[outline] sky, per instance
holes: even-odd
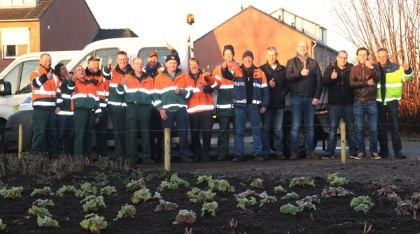
[[[233,16],[241,11],[241,7],[246,8],[251,5],[256,8],[269,14],[279,8],[283,8],[302,17],[321,25],[328,30],[327,39],[327,45],[338,51],[343,49],[349,51],[349,58],[355,57],[355,47],[340,35],[340,31],[336,24],[338,21],[333,11],[331,1],[337,0],[211,0],[169,0],[149,1],[127,0],[86,0],[97,21],[102,29],[125,28],[129,28],[138,35],[152,39],[157,38],[168,38],[180,40],[184,39],[186,40],[190,34],[193,41],[199,38]],[[191,27],[185,22],[189,13],[194,14],[195,22]]]

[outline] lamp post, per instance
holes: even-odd
[[[187,43],[188,43],[188,57],[190,58],[194,57],[194,53],[192,37],[192,26],[195,21],[194,22],[194,17],[191,13],[187,15],[187,24],[189,24],[189,31]]]

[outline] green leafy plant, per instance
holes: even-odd
[[[308,210],[316,210],[316,205],[310,202],[303,202],[298,204],[299,211]]]
[[[280,212],[286,214],[295,215],[299,212],[299,208],[298,206],[294,206],[294,205],[289,203],[287,204],[286,204],[280,207]]]
[[[56,191],[56,195],[61,197],[64,196],[65,193],[75,193],[75,189],[76,190],[74,186],[70,185],[64,185]]]
[[[332,173],[327,176],[327,180],[330,184],[332,186],[341,187],[348,184],[349,180],[345,178],[341,177],[338,176],[338,173]]]
[[[52,192],[50,187],[48,186],[47,186],[41,189],[34,189],[34,191],[29,195],[32,196],[38,195],[45,196],[51,195],[50,196],[54,195],[54,193]]]
[[[5,230],[7,225],[5,223],[4,224],[2,219],[1,218],[0,221],[0,231],[4,231]]]
[[[179,212],[176,217],[176,220],[172,223],[175,224],[191,224],[195,222],[196,220],[196,214],[194,211],[190,210],[185,210],[179,210]]]
[[[157,205],[154,211],[166,211],[173,210],[179,207],[178,206],[176,203],[174,203],[162,200],[161,198],[159,201],[159,205]]]
[[[133,180],[126,185],[126,191],[127,191],[143,188],[146,186],[146,181],[143,177],[137,180]]]
[[[259,178],[255,179],[255,180],[251,182],[250,186],[256,188],[263,188],[263,180]]]
[[[46,216],[40,217],[42,216],[37,216],[37,225],[40,227],[51,227],[58,228],[59,226],[59,225],[58,221],[54,220],[51,216]]]
[[[351,200],[350,205],[355,211],[359,212],[362,211],[365,215],[374,205],[374,204],[369,196],[358,196],[360,197],[355,197]]]
[[[48,199],[37,199],[34,203],[33,201],[33,205],[35,205],[39,207],[41,207],[54,206],[54,202],[52,200]]]
[[[202,213],[201,215],[203,218],[206,212],[207,212],[211,214],[211,216],[215,216],[216,214],[216,210],[218,207],[218,203],[215,201],[211,202],[204,202],[201,209]]]
[[[296,193],[292,191],[290,192],[289,192],[280,199],[283,200],[295,199],[299,198],[299,195]]]
[[[263,193],[259,194],[260,199],[261,197],[260,203],[260,207],[261,207],[265,204],[273,204],[277,202],[277,198],[275,196],[271,196],[267,195],[268,194],[264,191]]]
[[[208,187],[213,190],[215,190],[221,192],[235,192],[235,187],[230,185],[230,184],[227,180],[223,179],[219,179],[221,180],[214,180],[210,182],[208,182]]]
[[[274,192],[276,193],[285,192],[284,188],[280,185],[278,185],[274,187]]]
[[[199,184],[203,182],[207,182],[207,183],[211,181],[213,181],[213,179],[211,175],[210,176],[208,175],[202,175],[198,176],[197,180],[197,184]]]
[[[118,213],[117,217],[114,220],[114,221],[119,219],[122,218],[134,218],[134,217],[136,213],[136,209],[133,205],[129,205],[127,204],[123,206],[122,206]]]
[[[257,202],[255,198],[255,197],[246,198],[245,196],[245,198],[241,198],[237,197],[236,200],[238,203],[237,207],[242,208],[240,209],[245,210],[247,206],[249,206],[257,204]]]
[[[190,202],[195,203],[199,202],[202,203],[206,201],[211,201],[213,200],[216,193],[214,193],[210,190],[207,191],[199,189],[200,188],[194,187],[191,190],[187,192],[187,196],[190,200]]]
[[[152,197],[152,196],[149,189],[147,188],[143,188],[135,192],[134,193],[131,200],[135,204],[139,203],[141,201],[146,201],[153,198]]]
[[[312,178],[306,177],[296,177],[292,179],[289,185],[290,188],[292,188],[296,186],[306,186],[306,185],[315,187],[315,184]]]
[[[101,188],[100,193],[100,195],[111,195],[117,192],[116,188],[114,187],[116,186],[105,186],[107,187]]]
[[[106,228],[108,224],[104,217],[91,213],[93,214],[89,214],[85,215],[85,219],[80,222],[80,226],[84,229],[95,233],[100,233],[101,230],[106,229]]]
[[[28,209],[28,214],[35,216],[37,216],[42,218],[46,216],[52,217],[50,216],[52,216],[47,208],[43,207],[35,206],[37,205],[32,205],[32,207]]]
[[[18,198],[16,197],[21,197],[21,192],[23,191],[23,187],[21,186],[19,187],[13,187],[9,189],[4,188],[0,190],[0,196],[4,198],[13,199]]]
[[[92,195],[96,195],[97,191],[97,187],[93,186],[91,183],[87,182],[80,185],[80,191],[79,189],[75,190],[75,196],[78,197],[84,197]]]
[[[179,186],[182,185],[186,187],[189,187],[189,182],[179,178],[177,175],[178,174],[172,174],[172,175],[169,181],[168,180],[162,181],[159,187],[158,186],[158,191],[160,192],[164,191],[168,189],[178,189]]]
[[[85,203],[82,205],[84,212],[95,211],[99,210],[100,208],[104,208],[106,207],[103,196],[99,196],[92,195],[88,196],[79,203]]]

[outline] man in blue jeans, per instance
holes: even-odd
[[[298,159],[298,153],[301,123],[303,117],[305,132],[305,141],[307,158],[314,159],[319,159],[318,155],[314,152],[315,148],[314,139],[314,126],[315,108],[319,101],[322,90],[322,74],[318,62],[314,59],[310,58],[308,52],[308,46],[306,40],[300,40],[297,45],[297,55],[294,57],[288,60],[286,67],[286,78],[289,83],[292,124],[291,129],[291,155],[290,159],[294,160]]]
[[[349,149],[350,158],[354,158],[357,154],[357,149],[356,134],[354,128],[354,119],[353,110],[354,94],[353,90],[349,85],[349,76],[350,70],[353,64],[347,62],[348,53],[343,50],[338,52],[335,62],[329,65],[324,72],[323,81],[324,86],[328,87],[328,115],[329,125],[328,144],[327,149],[328,155],[321,158],[326,159],[333,159],[337,143],[337,131],[341,117],[346,124],[346,138]]]
[[[283,145],[283,126],[285,103],[285,97],[288,92],[288,85],[286,81],[285,74],[286,70],[284,66],[279,63],[277,59],[278,54],[275,47],[268,47],[265,52],[265,56],[267,60],[265,64],[260,66],[260,68],[264,73],[267,79],[270,96],[269,104],[266,113],[262,114],[263,125],[262,134],[262,154],[267,158],[270,153],[271,145],[271,130],[273,130],[274,140],[273,138],[272,146],[274,150],[276,158],[281,160],[286,159],[283,153],[284,148]]]
[[[257,67],[253,63],[254,56],[251,51],[248,50],[244,52],[242,59],[244,64],[233,69],[233,74],[228,71],[222,76],[234,81],[233,94],[234,116],[235,130],[234,147],[236,156],[233,160],[233,162],[240,162],[244,160],[244,140],[245,126],[249,115],[253,137],[253,143],[254,159],[258,161],[263,161],[265,160],[262,154],[262,147],[260,114],[265,113],[269,100],[269,93],[265,74]]]
[[[376,98],[378,109],[378,137],[380,148],[379,155],[383,158],[389,157],[388,139],[387,132],[387,126],[391,127],[392,145],[395,158],[400,159],[405,159],[406,157],[402,152],[402,148],[399,125],[400,125],[399,114],[399,101],[402,96],[402,90],[403,82],[410,81],[413,77],[414,72],[407,62],[400,66],[400,65],[390,62],[387,49],[381,48],[377,50],[378,68],[380,75],[380,85],[378,85]],[[389,120],[389,126],[387,123]]]
[[[370,131],[370,149],[371,159],[382,159],[378,154],[377,146],[378,136],[377,126],[378,122],[378,111],[376,103],[376,85],[380,78],[372,64],[368,59],[369,53],[366,48],[363,47],[358,49],[356,53],[358,62],[358,64],[352,67],[350,71],[350,75],[349,79],[350,85],[354,90],[354,103],[353,107],[356,127],[358,148],[358,154],[354,159],[362,159],[366,157],[365,140],[364,131],[365,115],[368,119],[368,124]]]

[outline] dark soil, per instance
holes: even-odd
[[[54,193],[63,185],[73,185],[77,187],[84,182],[91,182],[100,188],[105,186],[104,179],[108,181],[106,185],[115,186],[118,195],[104,196],[106,207],[94,212],[106,218],[109,226],[100,233],[184,233],[187,227],[193,233],[350,233],[363,233],[365,228],[371,226],[370,233],[418,233],[420,229],[420,220],[413,220],[413,214],[397,215],[395,202],[391,202],[383,196],[379,196],[376,188],[371,188],[372,180],[380,181],[384,184],[398,186],[397,193],[403,200],[420,191],[418,170],[420,163],[414,160],[349,161],[344,165],[337,160],[300,160],[296,162],[271,160],[262,163],[247,161],[243,163],[217,162],[189,164],[173,164],[172,171],[165,174],[161,169],[163,165],[145,165],[135,170],[100,170],[97,165],[90,165],[81,173],[70,173],[60,179],[54,178],[54,174],[41,174],[34,176],[7,173],[0,181],[6,187],[23,186],[24,190],[21,198],[11,199],[0,198],[0,217],[7,226],[6,233],[86,233],[79,224],[84,218],[85,214],[80,203],[82,199],[68,193],[64,197],[52,196],[29,196],[34,189],[50,186]],[[162,181],[170,177],[172,173],[177,173],[179,177],[188,181],[190,186],[161,192],[163,200],[177,203],[179,208],[172,211],[153,211],[160,201],[154,199],[136,204],[137,212],[134,219],[126,218],[113,221],[122,205],[130,204],[134,191],[126,191],[126,184],[132,180],[136,180],[142,177],[150,180],[145,183],[153,194]],[[274,193],[273,187],[280,184],[287,190],[296,192],[301,199],[309,195],[320,195],[324,188],[330,184],[326,180],[329,173],[338,172],[340,176],[349,179],[350,183],[344,186],[355,194],[339,198],[321,198],[321,204],[316,204],[316,211],[303,211],[294,216],[281,213],[279,209],[283,205],[289,203],[295,204],[296,199],[288,200],[280,200],[285,193]],[[193,187],[206,188],[205,184],[197,184],[197,175],[211,175],[215,178],[228,180],[235,188],[236,192],[217,192],[214,200],[218,202],[219,206],[214,217],[208,214],[201,216],[201,203],[191,203],[185,194]],[[26,213],[37,198],[48,198],[54,200],[55,206],[48,208],[53,218],[59,222],[60,228],[38,228],[36,222],[36,218]],[[276,196],[277,203],[259,206],[260,197],[256,199],[258,204],[244,211],[237,207],[234,195],[247,190],[248,188],[259,193],[266,191],[268,195]],[[366,214],[354,210],[350,206],[351,198],[368,194],[376,205]],[[172,224],[180,209],[193,210],[196,214],[196,221],[192,224]],[[298,176],[307,176],[313,178],[316,187],[309,186],[288,188],[291,179]],[[249,185],[256,178],[263,179],[263,188],[254,188]],[[231,220],[238,224],[235,228],[229,224]]]

